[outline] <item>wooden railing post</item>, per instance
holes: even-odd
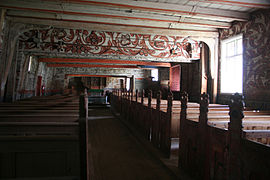
[[[123,98],[124,94],[124,91],[125,90],[121,89],[120,94],[120,114],[122,118],[123,114],[123,100],[124,96]]]
[[[228,128],[228,146],[229,150],[228,165],[228,173],[227,175],[228,179],[242,179],[241,164],[241,142],[243,135],[242,124],[242,120],[244,117],[244,112],[243,114],[244,106],[243,97],[237,93],[231,97],[230,105],[229,103],[230,110],[229,114],[230,116],[230,120]]]
[[[89,171],[88,154],[88,97],[86,91],[85,94],[81,95],[80,94],[79,105],[79,122],[80,136],[79,134],[80,142],[80,160],[81,164],[80,171],[80,179],[87,180],[88,180],[89,176]],[[93,173],[92,171],[91,174]]]
[[[149,90],[148,95],[148,118],[146,118],[146,136],[149,141],[150,139],[151,130],[152,118],[152,110],[151,106],[152,98],[152,92],[153,91]]]
[[[168,159],[170,157],[171,143],[171,129],[172,113],[173,99],[173,95],[171,91],[170,90],[168,94],[167,105],[167,117],[165,133],[166,135],[165,134],[166,139],[165,144],[165,153]]]
[[[152,128],[153,126],[153,132],[152,134],[153,138],[153,142],[155,146],[159,147],[160,137],[160,110],[161,95],[161,91],[158,91],[157,93],[157,97],[156,102],[157,100],[156,108],[155,119],[153,119],[153,123]]]
[[[208,115],[209,99],[209,95],[205,93],[202,93],[200,97],[200,106],[199,125],[199,134],[198,155],[199,153],[198,160],[199,164],[197,165],[200,167],[199,172],[198,172],[203,179],[210,179],[210,173],[209,175],[210,170],[209,157],[209,152],[210,140],[207,123],[208,121]]]
[[[187,115],[187,109],[188,95],[185,91],[180,93],[181,108],[180,117],[180,124],[179,141],[179,151],[178,166],[181,167],[183,163],[184,161],[185,163],[185,149],[184,145],[186,140],[185,131],[185,123]]]
[[[208,115],[209,99],[209,95],[205,93],[203,93],[200,98],[200,108],[199,123],[200,124],[203,126],[206,126],[207,124],[208,119]]]
[[[141,94],[141,103],[143,106],[144,102],[144,89],[142,89]]]
[[[134,89],[129,90],[131,91],[130,95],[131,93],[130,97],[130,101],[133,101],[133,95],[134,97],[133,90]]]
[[[187,113],[187,109],[188,95],[186,92],[181,92],[180,95],[181,108],[180,117],[180,125],[182,124],[181,122],[182,120],[186,120]]]
[[[150,90],[149,89],[148,98],[148,108],[151,108],[152,95],[152,91]]]
[[[156,109],[159,110],[160,110],[161,94],[161,93],[160,89],[157,93],[157,100]]]
[[[145,123],[144,119],[145,115],[144,110],[145,112],[144,101],[144,91],[142,88],[141,93],[141,103],[139,107],[140,107],[139,110],[140,111],[142,112],[138,114],[139,126],[143,133],[145,129]]]
[[[130,94],[131,94],[129,89],[128,91],[127,89],[127,100],[130,100]]]
[[[126,89],[124,89],[123,92],[123,97],[125,100],[126,96]]]
[[[137,104],[138,101],[138,89],[136,89],[135,96],[135,100]]]

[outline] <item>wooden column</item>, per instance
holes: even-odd
[[[37,63],[38,63],[36,68],[35,71],[34,79],[35,79],[33,82],[33,88],[35,91],[35,96],[37,96],[37,85],[38,79],[39,73],[38,75],[39,71],[39,70],[41,62],[37,61]]]
[[[6,63],[5,69],[2,71],[4,71],[1,78],[1,86],[0,97],[0,101],[2,101],[4,97],[5,86],[7,82],[7,80],[11,67],[12,61],[14,54],[15,49],[17,40],[17,38],[12,40],[11,41],[9,44],[8,48],[6,50],[8,51],[7,55],[7,59],[5,63]],[[4,60],[5,62],[5,59]]]
[[[19,93],[23,90],[24,80],[26,75],[25,75],[27,72],[27,67],[29,62],[30,56],[31,55],[25,55],[23,66],[21,67],[20,74],[19,84],[17,90],[17,95],[16,99],[17,99],[21,98],[18,96],[22,95]]]
[[[1,12],[0,23],[0,36],[2,36],[2,30],[3,28],[6,15],[6,9],[2,8],[0,11]],[[1,39],[0,41],[2,41]]]
[[[5,94],[6,92],[6,98],[5,100],[9,102],[12,101],[13,103],[16,99],[16,88],[17,84],[16,80],[17,76],[17,69],[18,53],[18,46],[15,46],[14,49],[15,49],[14,52],[15,55],[13,59],[12,60],[11,65],[9,71],[8,77],[6,81],[7,86],[6,87]]]
[[[244,118],[244,114],[243,112],[244,106],[243,97],[237,93],[231,97],[230,106],[229,104],[230,110],[229,114],[230,116],[230,120],[228,128],[228,145],[229,149],[228,168],[228,173],[227,175],[228,179],[242,179],[241,164],[241,158],[240,160],[241,154],[241,141],[243,136],[242,125],[242,119]]]

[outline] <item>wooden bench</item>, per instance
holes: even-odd
[[[268,178],[270,174],[268,170],[270,166],[267,159],[270,157],[270,147],[248,140],[251,139],[255,139],[270,138],[270,130],[243,130],[243,124],[245,127],[252,126],[256,128],[261,126],[269,128],[269,116],[264,115],[268,112],[262,114],[254,112],[247,112],[248,115],[244,117],[243,114],[245,114],[242,99],[238,94],[234,96],[230,105],[230,117],[224,115],[219,117],[217,114],[215,115],[208,113],[208,97],[204,94],[201,99],[200,116],[196,116],[192,121],[188,117],[188,112],[186,108],[181,109],[182,118],[180,123],[181,127],[180,136],[179,163],[183,169],[191,172],[198,177],[205,179],[218,179],[218,177],[222,177],[225,179],[242,179],[249,178],[251,175],[258,174],[261,179]],[[187,103],[187,96],[182,97],[182,105]],[[228,127],[226,129],[216,128],[221,125]],[[213,124],[217,126],[211,126],[208,124]],[[237,171],[241,168],[241,172]]]
[[[160,120],[156,120],[159,125],[153,125],[157,117],[155,109],[160,108],[160,113],[159,117],[162,117],[162,121],[166,121],[170,122],[170,128],[167,127],[169,134],[166,135],[175,140],[179,138],[180,130],[180,123],[181,101],[172,101],[172,105],[170,119],[169,121],[166,114],[168,109],[168,100],[161,100],[158,106],[157,99],[140,97],[135,92],[135,96],[132,96],[132,93],[125,92],[121,93],[114,93],[117,97],[114,99],[118,100],[117,104],[122,104],[118,101],[122,99],[123,106],[121,111],[123,115],[124,119],[134,119],[138,122],[133,122],[143,130],[147,139],[151,140],[154,134],[150,135],[154,128],[158,128],[164,132],[159,132],[156,134],[167,133],[162,130],[157,126],[160,126]],[[210,125],[215,126],[220,128],[224,128],[228,127],[229,117],[229,105],[209,104],[208,107],[208,121]],[[248,109],[244,112],[246,117],[243,120],[244,122],[249,121],[265,121],[267,122],[258,124],[250,123],[244,123],[244,129],[252,129],[256,130],[263,129],[268,129],[269,125],[268,122],[270,118],[269,117],[270,112],[264,111],[257,112]],[[199,121],[200,105],[197,103],[187,103],[187,119],[197,122]],[[214,123],[219,121],[223,123]],[[259,138],[258,141],[263,142]],[[124,96],[119,97],[120,94]],[[151,117],[153,118],[147,121]],[[160,144],[156,146],[160,147]]]
[[[88,105],[79,105],[79,96],[62,96],[59,95],[50,97],[37,97],[13,103],[0,103],[0,146],[5,148],[0,148],[0,156],[5,158],[0,159],[0,178],[27,177],[29,178],[34,177],[55,177],[56,179],[60,177],[73,177],[76,179],[82,179],[88,176],[88,167],[86,154],[88,154],[87,137],[88,136],[87,123]],[[86,102],[87,97],[83,97],[81,104]],[[29,167],[29,162],[32,167]],[[81,111],[80,109],[86,109]]]

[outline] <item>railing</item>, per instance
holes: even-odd
[[[198,115],[194,116],[199,118],[196,120],[189,120],[188,98],[186,93],[181,93],[181,107],[174,107],[171,94],[168,97],[167,102],[162,104],[160,101],[160,95],[157,95],[157,99],[152,99],[152,91],[149,92],[147,99],[143,97],[143,91],[140,99],[139,99],[137,90],[134,99],[131,92],[123,91],[115,91],[113,94],[113,100],[112,105],[124,121],[128,121],[132,124],[142,133],[144,137],[152,143],[155,147],[159,149],[168,157],[170,156],[170,150],[172,134],[172,122],[174,118],[175,111],[181,111],[179,115],[180,122],[179,143],[179,166],[191,172],[193,175],[202,179],[230,179],[249,179],[256,175],[262,179],[270,177],[270,172],[265,170],[268,168],[257,168],[261,166],[270,168],[270,163],[267,161],[270,155],[270,148],[261,144],[247,140],[246,138],[270,138],[269,130],[243,130],[243,125],[244,111],[243,100],[241,96],[237,94],[232,97],[229,107],[229,112],[224,106],[214,105],[209,105],[208,95],[204,94],[201,95],[200,104]],[[215,120],[219,120],[218,113],[229,113],[230,116],[228,125],[228,129],[222,129],[211,126],[211,122],[208,122],[209,106],[211,111],[211,117],[214,113]],[[253,164],[253,160],[258,163],[256,168]],[[249,155],[256,156],[256,158],[249,158]],[[165,104],[167,106],[166,111],[163,110]],[[270,122],[270,116],[265,116]],[[224,121],[224,114],[220,117]],[[161,104],[163,108],[161,111]],[[249,115],[253,113],[248,112]],[[253,151],[256,150],[261,153]]]

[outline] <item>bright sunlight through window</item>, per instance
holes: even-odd
[[[29,58],[28,71],[29,73],[31,71],[31,67],[33,58],[33,56],[30,56]]]
[[[152,81],[153,80],[154,81],[158,81],[158,69],[152,69],[151,72],[151,77],[153,77]]]
[[[221,93],[234,93],[239,92],[237,93],[242,93],[243,79],[243,60],[242,56],[243,52],[242,45],[242,35],[227,39],[221,42]]]

